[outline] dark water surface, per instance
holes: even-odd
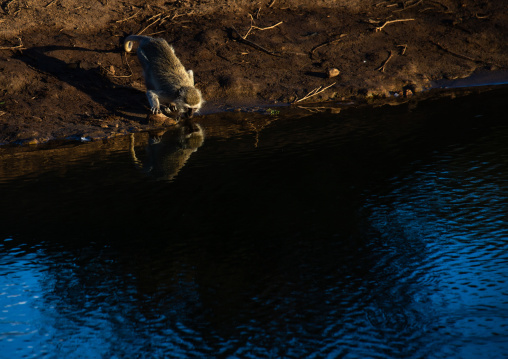
[[[148,150],[138,137],[135,147],[136,163],[128,144],[112,150],[73,155],[92,143],[68,148],[67,161],[49,151],[33,160],[14,156],[3,158],[0,186],[0,357],[11,358],[215,358],[508,358],[508,90],[502,89],[452,98],[439,98],[392,107],[347,109],[338,114],[290,115],[272,122],[257,134],[247,131],[232,137],[209,136],[186,152],[173,142],[164,151],[153,142]]]

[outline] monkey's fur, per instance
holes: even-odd
[[[131,52],[133,48],[133,42],[138,42],[137,54],[143,69],[147,90],[146,94],[151,108],[152,113],[157,114],[161,112],[161,106],[165,109],[176,113],[177,117],[184,114],[190,119],[196,111],[201,108],[203,102],[201,92],[194,87],[194,78],[192,70],[186,71],[180,60],[176,57],[173,47],[167,43],[165,39],[136,35],[129,35],[124,42],[124,48],[126,52]]]

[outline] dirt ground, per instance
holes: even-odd
[[[479,71],[494,71],[508,68],[508,8],[503,0],[401,0],[397,1],[369,0],[320,0],[311,2],[304,0],[179,0],[173,1],[109,0],[83,1],[73,0],[0,0],[0,143],[35,144],[58,138],[92,139],[105,138],[146,130],[160,124],[148,119],[148,107],[141,70],[136,56],[124,53],[121,45],[124,37],[132,33],[162,37],[173,45],[183,64],[194,71],[197,85],[207,101],[200,114],[237,109],[267,111],[261,106],[322,101],[347,101],[392,96],[415,96],[438,80],[462,78]],[[328,77],[329,68],[340,70],[338,76]]]

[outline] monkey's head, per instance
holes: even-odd
[[[194,114],[196,112],[201,108],[203,101],[201,93],[199,90],[192,86],[185,86],[187,87],[182,87],[179,91],[178,97],[175,102],[180,112],[183,112],[187,118],[191,118]]]

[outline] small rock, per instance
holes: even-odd
[[[338,76],[340,73],[340,71],[336,68],[330,68],[327,70],[327,74],[328,78],[330,78]]]
[[[147,120],[148,124],[153,125],[161,125],[165,126],[174,125],[178,122],[175,119],[168,117],[163,114],[150,114],[147,116]]]

